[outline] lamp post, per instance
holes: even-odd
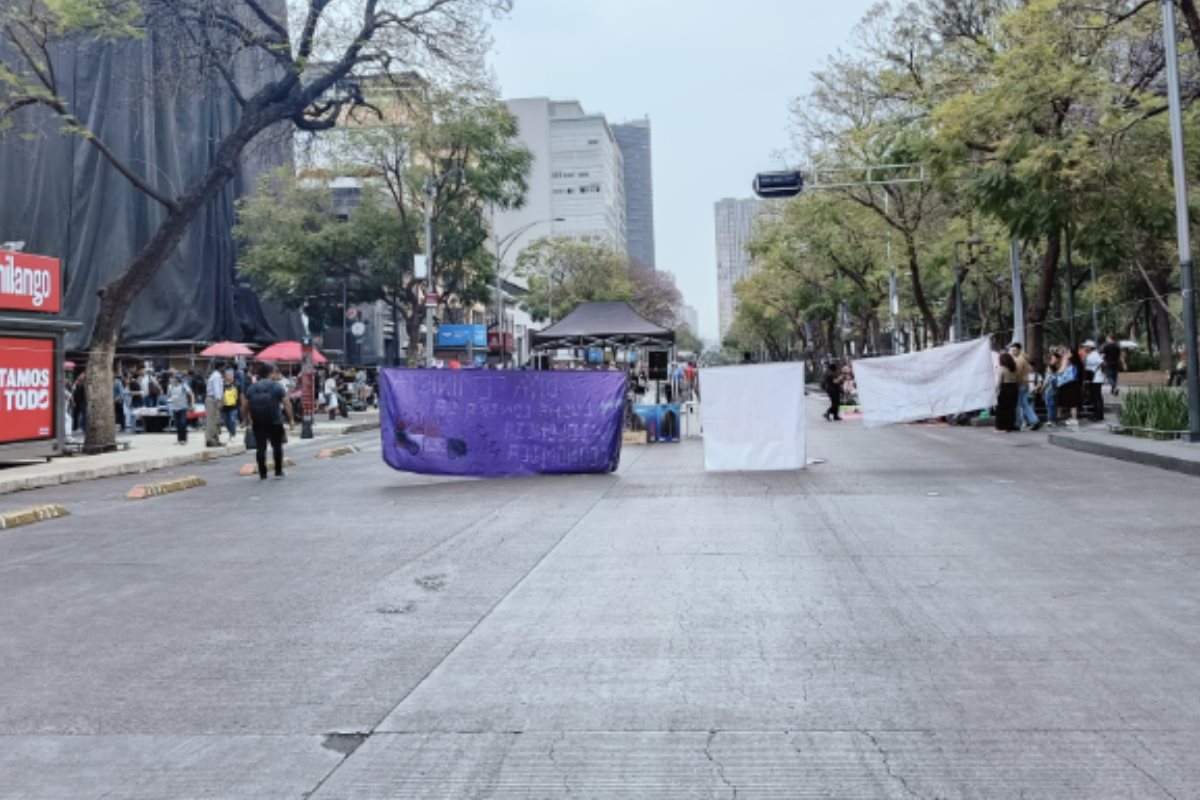
[[[505,363],[506,353],[504,334],[504,315],[502,285],[503,260],[511,248],[522,235],[538,225],[556,222],[564,222],[566,218],[556,217],[537,220],[521,227],[496,240],[496,281],[495,285],[496,303],[496,324],[499,343],[500,364],[503,369]],[[493,232],[495,228],[495,205],[492,208]]]
[[[963,319],[962,280],[965,275],[960,255],[959,246],[965,244],[968,248],[968,262],[973,261],[972,247],[982,244],[982,237],[973,234],[966,239],[955,242],[955,270],[953,335],[952,340],[956,342],[960,341],[964,338]]]
[[[1188,393],[1189,426],[1184,438],[1190,442],[1200,442],[1200,356],[1197,352],[1197,326],[1191,250],[1186,177],[1183,144],[1183,134],[1174,4],[1173,0],[1162,0],[1163,35],[1168,82],[1168,92],[1177,229],[1177,239],[1180,262]]]

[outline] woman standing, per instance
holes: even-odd
[[[1061,357],[1057,383],[1057,406],[1070,414],[1064,424],[1068,427],[1078,427],[1078,415],[1082,400],[1083,364],[1077,352],[1068,352]]]
[[[824,414],[824,418],[828,421],[841,421],[840,408],[842,397],[842,386],[844,378],[837,361],[832,361],[827,365],[821,386],[831,401],[829,408]]]
[[[1050,353],[1045,375],[1042,385],[1043,397],[1047,413],[1047,425],[1053,427],[1057,422],[1057,382],[1060,363],[1060,357],[1057,349],[1052,348]]]
[[[190,388],[182,383],[178,374],[172,373],[169,380],[167,396],[167,405],[175,426],[177,435],[177,444],[185,445],[187,441],[187,417],[193,401]]]
[[[995,426],[996,431],[1016,432],[1016,420],[1019,379],[1016,361],[1010,353],[1002,352],[999,357],[999,388]]]

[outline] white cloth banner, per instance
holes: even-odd
[[[705,369],[701,377],[703,440],[706,471],[750,471],[803,469],[806,465],[804,378],[804,365],[800,363],[737,366]]]
[[[859,402],[866,427],[876,427],[990,408],[995,402],[996,388],[991,345],[987,338],[972,342],[958,343],[907,354],[856,361],[853,366]]]

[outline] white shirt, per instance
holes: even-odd
[[[1087,355],[1084,364],[1086,370],[1092,370],[1094,374],[1092,382],[1099,384],[1104,383],[1103,366],[1103,359],[1099,352],[1092,350]]]
[[[207,379],[206,390],[207,397],[211,399],[218,400],[223,397],[224,383],[224,379],[221,372],[214,370]]]

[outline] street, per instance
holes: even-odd
[[[362,448],[356,455],[317,460],[315,443],[288,445],[297,464],[281,482],[235,474],[250,458],[229,458],[156,473],[145,481],[198,474],[208,486],[144,501],[123,499],[136,475],[0,496],[0,510],[57,501],[72,515],[0,533],[0,798],[721,798],[1196,797],[1200,795],[1200,558],[1195,478],[1046,446],[1044,434],[995,435],[992,430],[916,425],[864,430],[859,422],[824,423],[819,398],[809,398],[809,457],[824,460],[799,473],[705,474],[700,441],[625,448],[618,474],[493,481],[440,479],[394,472],[382,464],[377,433],[342,437]]]

